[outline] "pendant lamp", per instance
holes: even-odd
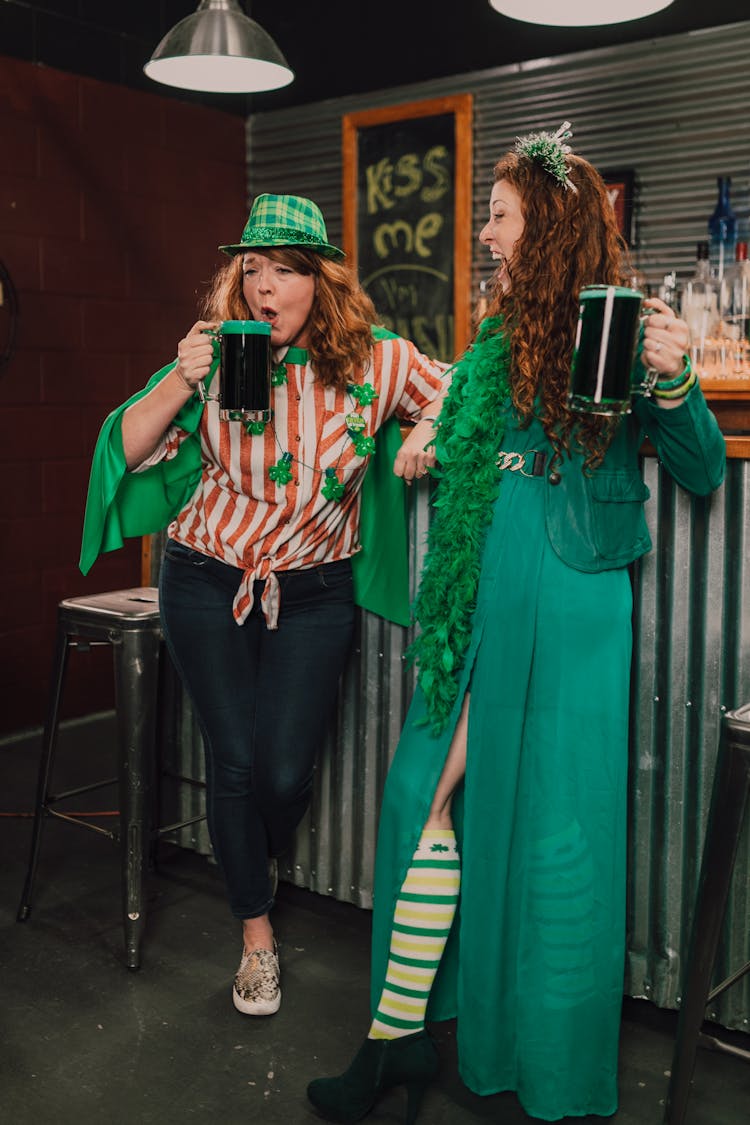
[[[639,19],[663,10],[675,0],[620,0],[606,4],[599,0],[489,0],[491,7],[501,14],[520,21],[541,25],[566,27],[608,25]]]
[[[247,93],[265,91],[287,86],[295,76],[273,39],[254,21],[244,14],[237,0],[201,0],[195,13],[181,20],[165,35],[144,67],[145,74],[155,81],[178,88],[219,93]]]

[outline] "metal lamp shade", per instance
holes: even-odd
[[[674,0],[620,0],[606,4],[599,0],[489,0],[491,6],[501,14],[523,22],[551,26],[594,26],[621,23],[651,15],[669,6]]]
[[[161,40],[144,70],[147,76],[158,82],[179,88],[224,93],[242,93],[266,91],[282,87],[290,83],[295,76],[273,40],[260,26],[241,11],[237,0],[202,0],[196,12],[178,22]]]

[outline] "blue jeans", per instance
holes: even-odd
[[[301,570],[278,572],[281,600],[278,630],[268,630],[259,606],[264,581],[254,582],[254,607],[242,626],[232,617],[232,605],[243,571],[168,540],[160,578],[160,605],[165,641],[198,717],[205,745],[208,825],[215,856],[226,881],[232,914],[241,919],[262,916],[273,906],[267,860],[284,852],[309,804],[316,753],[324,737],[351,642],[354,618],[351,565],[349,559]]]

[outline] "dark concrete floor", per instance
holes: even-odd
[[[118,853],[110,842],[60,822],[46,827],[33,912],[25,925],[15,922],[31,831],[31,810],[39,741],[29,738],[0,743],[0,967],[3,995],[0,1011],[0,1116],[15,1125],[88,1125],[93,1122],[177,1125],[185,1120],[230,1125],[307,1125],[319,1120],[307,1106],[304,1089],[310,1077],[339,1072],[348,1062],[368,1026],[369,912],[281,883],[273,922],[280,942],[284,1002],[278,1015],[264,1019],[244,1018],[231,1007],[230,983],[240,952],[238,925],[229,918],[217,869],[204,858],[164,843],[148,885],[148,919],[140,972],[126,971],[121,927]],[[645,1002],[626,1001],[623,1016],[618,1125],[661,1124],[676,1017]],[[454,1025],[433,1025],[443,1061],[442,1077],[425,1097],[419,1125],[470,1125],[479,1121],[518,1125],[529,1120],[511,1093],[480,1099],[463,1087],[456,1070]],[[750,1120],[750,1065],[734,1057],[700,1050],[686,1125],[747,1125]],[[111,725],[70,728],[62,733],[60,755],[98,757],[111,746]],[[374,1124],[403,1121],[404,1093],[390,1092],[368,1119]]]

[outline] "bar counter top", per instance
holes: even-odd
[[[706,398],[718,420],[726,439],[728,458],[750,459],[750,374],[716,375],[699,372],[700,383]]]

